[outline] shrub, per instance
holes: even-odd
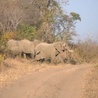
[[[18,27],[17,39],[22,39],[27,38],[25,39],[33,40],[35,38],[36,34],[36,27],[31,26],[23,24]]]
[[[16,37],[16,33],[14,32],[6,32],[2,34],[1,39],[1,40],[5,40],[14,39]]]
[[[98,60],[98,43],[90,39],[87,39],[87,40],[80,42],[78,42],[77,47],[75,51],[75,53],[76,51],[75,56],[78,62],[83,62],[90,63],[94,63],[98,62],[97,58]]]
[[[14,32],[6,32],[2,34],[0,38],[0,49],[1,51],[1,47],[5,47],[6,43],[9,39],[15,39],[16,35],[16,33]]]

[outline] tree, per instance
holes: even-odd
[[[75,36],[76,36],[75,25],[77,22],[77,20],[80,20],[81,22],[81,19],[79,15],[80,14],[74,13],[76,12],[71,12],[70,15],[69,15],[65,13],[63,13],[61,9],[58,9],[58,12],[56,16],[55,17],[54,27],[55,37],[56,37],[60,40],[64,40],[67,41],[72,40],[72,37]]]
[[[17,1],[11,1],[10,3],[10,0],[3,0],[5,1],[0,1],[0,10],[1,8],[0,15],[0,24],[1,30],[2,32],[6,32],[7,30],[7,32],[14,31],[16,30],[19,23],[21,22],[25,15],[22,9],[20,8],[19,7],[16,2]]]

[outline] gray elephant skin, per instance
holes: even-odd
[[[19,54],[20,56],[23,52],[23,54],[31,54],[32,58],[34,58],[34,48],[40,41],[39,40],[35,40],[32,42],[26,39],[21,40],[19,41],[11,39],[11,41],[10,39],[7,43],[7,50],[11,52],[10,53],[14,55],[15,56]],[[23,56],[26,57],[26,55]]]
[[[11,56],[14,57],[19,54],[20,54],[19,48],[18,41],[12,39],[8,41],[6,45],[7,47],[6,51],[7,55],[7,56]]]
[[[54,62],[55,61],[55,57],[57,57],[62,63],[63,61],[63,60],[61,56],[59,55],[62,53],[67,50],[69,50],[69,49],[68,45],[64,42],[57,42],[50,44],[46,43],[42,43],[38,44],[35,48],[35,61],[41,60],[45,59],[43,60],[51,60],[51,62]]]
[[[26,39],[23,39],[23,40],[19,41],[19,49],[21,51],[21,53],[24,53],[24,54],[31,54],[31,57],[34,58],[34,49],[36,45],[40,42],[39,40],[34,40],[33,42],[30,41]],[[26,56],[24,55],[24,56]],[[26,57],[25,58],[26,58]]]
[[[64,63],[65,63],[69,62],[69,64],[72,58],[71,54],[72,54],[73,51],[71,50],[66,50],[66,51],[59,53],[60,54],[55,57],[55,61],[58,63],[61,63],[60,59],[62,59]]]

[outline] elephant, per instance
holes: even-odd
[[[26,39],[24,39],[20,41],[19,44],[19,50],[22,52],[20,53],[29,54],[31,55],[31,58],[34,58],[34,49],[36,45],[40,43],[40,41],[39,40],[35,40],[32,42]],[[23,56],[26,58],[26,55]]]
[[[12,39],[10,40],[6,43],[7,48],[6,49],[7,56],[11,56],[14,57],[19,54],[20,54],[21,50],[20,52],[19,47],[18,42],[20,42]]]
[[[38,44],[35,48],[35,59],[33,60],[37,61],[42,60],[47,60],[45,61],[50,60],[52,61],[50,62],[54,62],[56,56],[62,63],[63,61],[63,60],[61,56],[58,54],[62,54],[61,53],[68,50],[69,51],[70,51],[68,45],[64,42],[55,42],[51,44],[45,43],[46,42]]]
[[[23,53],[23,57],[25,58],[27,57],[25,56],[30,54],[33,59],[34,57],[34,48],[40,41],[39,40],[35,40],[32,42],[26,39],[21,40],[17,41],[12,39],[8,41],[7,44],[7,50],[10,51],[11,54],[15,55],[15,56],[19,54],[21,56]]]

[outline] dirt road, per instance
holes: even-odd
[[[57,68],[51,68],[49,69],[36,71],[29,74],[25,75],[21,78],[18,80],[13,82],[11,85],[7,86],[0,90],[0,98],[79,98],[81,97],[83,88],[82,87],[83,81],[84,83],[85,76],[92,68],[92,66],[88,65],[80,66],[82,65],[76,65],[74,66],[70,65],[72,66],[68,66]]]

